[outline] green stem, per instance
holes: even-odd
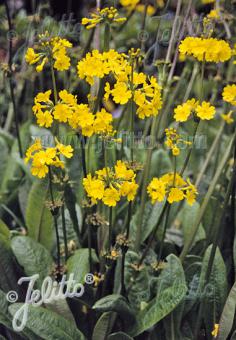
[[[99,106],[101,102],[103,96],[105,83],[105,79],[103,77],[100,81],[99,86],[97,97],[97,98],[94,105],[93,113],[96,113],[99,108]],[[103,51],[105,52],[109,50],[110,44],[110,25],[107,23],[105,26],[104,34],[104,38]]]
[[[109,209],[109,229],[108,233],[109,231],[108,236],[108,247],[110,248],[108,248],[110,251],[112,244],[112,213],[113,211],[111,206]]]
[[[91,44],[92,43],[95,31],[95,28],[94,28],[92,29],[91,30],[89,36],[87,40],[86,44],[82,53],[82,58],[84,58],[89,51]]]
[[[200,121],[198,121],[195,125],[193,134],[193,138],[191,147],[190,147],[186,158],[185,159],[183,166],[180,172],[181,177],[184,173],[186,169],[190,159],[194,145],[197,133],[197,132],[199,125]]]
[[[50,67],[51,69],[52,82],[53,86],[53,91],[55,104],[57,103],[58,99],[57,89],[56,84],[55,74],[54,69],[52,64],[52,62]]]
[[[108,23],[106,24],[105,25],[104,38],[104,42],[103,51],[105,52],[109,50],[110,40],[110,25]]]
[[[165,223],[163,232],[160,246],[158,257],[157,263],[159,264],[161,260],[164,245],[164,241],[166,233],[166,232],[168,225],[170,209],[171,209],[171,205],[169,204],[168,203],[167,209]]]
[[[145,3],[145,5],[143,15],[141,28],[141,32],[144,32],[145,30],[146,20],[147,14],[148,4],[148,0],[146,0]],[[142,51],[146,50],[145,49],[145,40],[143,39],[141,39],[141,46],[140,46]]]
[[[195,141],[197,132],[199,125],[200,121],[198,117],[197,119],[196,117],[197,121],[195,124],[195,126],[193,136],[192,146],[189,150],[186,158],[184,164],[180,173],[181,177],[183,175],[186,169],[191,156]],[[201,76],[200,87],[201,85],[200,92],[200,101],[202,104],[203,98],[203,85],[204,79],[205,61],[205,57],[201,65]]]
[[[131,70],[131,90],[132,94],[131,101],[131,113],[130,126],[130,130],[131,146],[130,144],[131,152],[131,162],[133,162],[134,158],[134,96],[133,81],[134,65],[134,61],[132,61]]]
[[[57,213],[55,205],[54,194],[53,196],[52,180],[52,176],[51,169],[49,166],[49,190],[52,203],[51,213],[53,217],[55,230],[56,235],[57,251],[57,267],[59,271],[60,269],[60,243],[58,226],[57,219]]]
[[[125,282],[125,257],[126,253],[125,249],[122,249],[121,266],[121,295],[125,296],[126,295]]]
[[[126,292],[125,287],[125,259],[126,253],[128,249],[124,248],[122,250],[121,268],[121,295],[125,296]],[[126,238],[128,242],[130,231],[130,223],[132,215],[132,201],[129,202],[128,211],[128,216],[126,224]]]
[[[65,210],[64,203],[61,208],[62,225],[63,235],[64,242],[65,254],[65,259],[67,262],[68,256],[68,252],[67,235],[66,227],[65,216]]]
[[[82,165],[84,177],[87,177],[87,173],[86,160],[85,149],[85,145],[86,141],[84,136],[77,134],[77,136],[80,140],[81,151],[81,155]]]
[[[155,145],[152,145],[148,150],[144,170],[143,180],[141,196],[141,202],[139,214],[135,244],[135,251],[139,251],[141,241],[142,225],[144,212],[145,208],[146,198],[146,190],[149,174],[152,156],[153,149]],[[151,143],[153,143],[155,138],[157,122],[157,116],[153,118],[153,119],[150,138],[151,138]]]
[[[88,241],[89,257],[89,264],[90,272],[91,274],[93,269],[92,266],[92,234],[91,225],[92,224],[88,223]]]

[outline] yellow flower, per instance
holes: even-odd
[[[28,148],[26,152],[26,156],[24,160],[26,164],[27,163],[29,162],[29,161],[32,157],[32,153],[36,151],[38,151],[42,149],[41,140],[38,138],[37,138],[34,143],[35,144],[33,144]]]
[[[158,201],[159,202],[163,201],[165,197],[166,193],[166,187],[165,183],[161,180],[157,178],[153,178],[147,188],[147,191],[151,199],[153,204]]]
[[[212,19],[216,19],[220,18],[218,10],[214,9],[215,10],[211,10],[209,14],[208,13],[207,18]]]
[[[226,41],[213,38],[188,37],[181,41],[179,48],[179,52],[186,55],[193,56],[200,61],[204,60],[208,62],[223,62],[229,60],[231,57],[232,52],[229,45]]]
[[[185,196],[186,200],[189,205],[193,205],[196,200],[196,197],[198,193],[196,187],[191,183],[189,179],[187,179],[187,184],[190,186],[186,188],[186,192]]]
[[[100,134],[102,133],[106,134],[111,133],[113,129],[112,125],[113,117],[112,119],[112,114],[108,113],[105,109],[100,110],[102,111],[96,113],[95,118],[93,123],[93,127],[94,133]]]
[[[117,202],[119,202],[122,196],[127,198],[128,202],[134,200],[136,193],[137,193],[138,185],[135,181],[135,174],[133,170],[129,169],[124,162],[118,160],[116,164],[115,169],[112,167],[107,167],[96,171],[96,175],[93,179],[90,174],[85,178],[83,180],[83,184],[88,196],[91,198],[93,203],[97,203],[97,199],[102,200],[103,203],[108,206],[116,206]]]
[[[219,333],[219,324],[215,324],[214,327],[214,329],[211,333],[214,338],[218,338],[217,337]]]
[[[213,118],[216,112],[215,107],[211,105],[210,104],[210,103],[204,101],[202,104],[197,106],[196,109],[196,114],[200,119],[205,120],[209,120]]]
[[[172,188],[171,188],[167,199],[169,203],[178,202],[184,199],[184,194],[182,190],[178,188],[174,188],[176,187]]]
[[[126,181],[121,185],[120,192],[122,196],[127,196],[127,200],[129,201],[133,201],[136,195],[138,187],[138,183],[137,185],[134,181],[128,182],[130,181]]]
[[[48,60],[48,58],[47,57],[43,58],[42,62],[40,62],[42,63],[36,66],[36,70],[38,73],[42,72],[43,69]]]
[[[58,142],[57,143],[56,147],[60,154],[61,154],[67,158],[71,158],[73,155],[73,147],[72,149],[71,145],[67,145],[67,146],[62,144]]]
[[[86,178],[83,179],[83,185],[89,197],[95,199],[102,199],[104,192],[104,186],[103,181],[93,178],[92,178],[91,174],[88,174]]]
[[[82,21],[82,25],[86,26],[87,29],[90,29],[96,27],[96,25],[100,24],[101,23],[107,23],[111,24],[114,23],[118,23],[126,21],[126,18],[119,18],[117,9],[113,7],[107,7],[101,10],[98,7],[97,9],[97,13],[92,13],[91,15],[91,19],[89,18],[83,18]]]
[[[59,103],[54,106],[53,116],[54,114],[54,119],[58,120],[60,122],[67,122],[67,120],[71,118],[72,114],[72,111],[68,105],[61,103]]]
[[[197,191],[196,187],[191,183],[188,178],[187,182],[177,173],[168,173],[159,178],[154,177],[146,189],[150,197],[153,204],[159,201],[160,202],[164,200],[167,196],[167,201],[171,204],[175,202],[178,202],[186,198],[187,204],[192,205],[196,201]]]
[[[132,96],[132,93],[128,88],[125,82],[118,82],[114,85],[114,89],[111,92],[112,96],[113,94],[113,98],[115,102],[115,103],[122,104],[126,104]]]
[[[134,176],[135,175],[133,170],[129,169],[127,169],[127,167],[125,163],[119,160],[118,160],[115,166],[115,172],[116,178],[119,178],[125,180],[132,180]]]
[[[40,58],[40,56],[37,52],[36,54],[33,48],[28,48],[26,54],[25,53],[25,58],[26,62],[30,64],[31,65],[37,63],[37,62]]]
[[[148,16],[152,16],[155,12],[155,7],[150,5],[148,5],[147,8],[147,14]],[[144,13],[145,9],[145,5],[143,4],[138,4],[136,7],[137,12]]]
[[[114,187],[110,187],[106,189],[105,188],[103,199],[102,197],[102,202],[103,200],[104,204],[109,206],[112,207],[116,206],[117,203],[120,199],[120,195],[118,191]]]
[[[51,126],[53,122],[53,118],[51,114],[48,110],[44,111],[44,112],[40,110],[40,112],[39,110],[36,116],[37,118],[37,124],[42,127],[44,126],[48,128],[51,127]]]
[[[41,72],[46,64],[50,60],[54,60],[54,65],[53,63],[54,68],[60,71],[67,70],[70,66],[70,59],[67,53],[67,49],[72,47],[72,44],[68,40],[57,37],[50,38],[48,31],[44,34],[39,36],[39,41],[36,46],[34,51],[33,47],[28,49],[25,56],[26,61],[31,65],[40,62],[36,67],[36,72]]]
[[[236,105],[236,84],[231,84],[233,85],[228,85],[225,87],[224,87],[222,95],[223,96],[223,100],[233,105]]]
[[[59,155],[62,154],[67,158],[71,158],[73,154],[72,155],[73,150],[71,146],[66,146],[62,144],[57,141],[57,147],[51,147],[44,149],[43,148],[39,139],[37,139],[34,144],[30,146],[26,152],[25,162],[32,161],[31,173],[39,178],[43,178],[48,174],[49,170],[48,166],[53,166],[57,167],[64,168],[64,162],[60,160]]]
[[[178,145],[180,142],[187,145],[191,144],[191,142],[186,141],[182,139],[180,135],[178,134],[177,133],[176,129],[172,128],[167,128],[169,129],[165,129],[166,139],[165,144],[170,150],[171,148],[172,154],[173,156],[177,156],[180,154],[180,150],[178,146]]]
[[[177,121],[182,122],[187,121],[187,120],[193,111],[196,107],[198,103],[193,97],[192,99],[188,100],[184,103],[182,105],[178,105],[174,110],[175,116],[174,114],[174,119]]]
[[[233,111],[231,111],[227,114],[221,114],[222,119],[228,124],[230,124],[234,122],[234,118],[233,120],[232,115]]]

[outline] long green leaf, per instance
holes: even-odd
[[[31,276],[35,274],[39,274],[39,278],[36,283],[38,287],[40,287],[45,277],[47,277],[52,272],[53,268],[53,261],[51,256],[47,249],[42,245],[38,243],[29,237],[25,236],[16,236],[12,238],[11,244],[12,250],[16,257],[18,262],[24,269],[24,271],[27,276]]]
[[[155,298],[149,302],[145,308],[138,313],[136,325],[128,332],[132,336],[136,336],[153,326],[161,320],[177,307],[184,297],[186,293],[187,289],[184,273],[180,260],[174,255],[172,254],[167,257],[167,264],[159,277],[159,281]]]
[[[222,340],[227,339],[228,336],[232,329],[235,314],[236,306],[236,282],[235,282],[228,296],[221,315],[220,320],[218,339],[218,340]]]
[[[47,186],[42,182],[35,182],[32,187],[29,194],[27,207],[26,210],[26,223],[28,230],[28,235],[38,242],[45,246],[50,252],[52,248],[54,236],[53,238],[53,222],[51,214],[49,210],[46,206],[47,196]]]
[[[41,307],[36,307],[28,304],[29,309],[28,313],[28,317],[26,325],[27,329],[33,331],[36,335],[41,337],[42,339],[49,340],[55,339],[60,340],[83,340],[84,338],[83,334],[74,326],[74,324],[53,312]],[[9,310],[10,314],[14,317],[16,313],[24,304],[22,303],[16,303],[10,306],[9,305]],[[22,312],[17,319],[22,322]]]
[[[89,251],[87,248],[83,248],[78,250],[71,256],[67,262],[67,275],[73,274],[74,276],[74,280],[79,283],[83,283],[85,278],[85,275],[89,273]],[[96,254],[94,250],[92,250],[92,258],[94,262],[98,261]]]

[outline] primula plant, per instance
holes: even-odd
[[[1,29],[1,115],[0,143],[1,149],[0,176],[0,339],[68,339],[109,340],[136,339],[161,340],[236,339],[236,285],[235,281],[236,251],[236,131],[235,127],[236,83],[235,5],[233,1],[161,1],[120,0],[116,1],[69,1],[62,3],[35,1],[14,4],[7,0],[0,7],[2,16]]]

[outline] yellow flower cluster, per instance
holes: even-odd
[[[228,85],[225,87],[224,87],[222,95],[224,101],[225,101],[235,106],[236,104],[236,84],[231,84],[233,85]]]
[[[233,120],[232,115],[233,111],[230,111],[226,114],[221,114],[222,119],[228,124],[232,124],[234,122],[234,118]]]
[[[133,201],[137,192],[138,185],[135,181],[136,176],[134,171],[124,162],[118,160],[114,168],[107,167],[100,170],[96,171],[96,176],[92,177],[89,173],[86,178],[83,179],[83,185],[86,192],[88,196],[92,201],[93,204],[97,203],[97,200],[101,200],[106,205],[111,207],[116,206],[122,197],[126,197],[128,201]]]
[[[141,3],[140,4],[140,0],[120,0],[120,4],[130,12],[134,10],[136,10],[138,12],[143,13],[145,10],[145,5]],[[147,15],[152,16],[155,12],[155,7],[151,5],[148,5],[147,8]]]
[[[55,166],[53,167],[64,169],[64,162],[60,159],[60,155],[70,159],[73,155],[73,149],[70,145],[66,146],[56,141],[56,147],[43,148],[40,139],[36,139],[33,145],[30,146],[26,152],[25,162],[28,163],[31,159],[32,163],[31,172],[33,176],[40,178],[44,178],[49,171],[49,166]]]
[[[183,140],[179,134],[177,133],[176,129],[172,128],[169,128],[165,129],[166,138],[165,145],[170,149],[171,149],[173,157],[174,156],[178,156],[180,153],[179,143],[180,144],[191,145],[192,143],[188,141]]]
[[[215,9],[213,10],[211,10],[207,16],[208,19],[219,19],[220,18],[219,11]]]
[[[40,35],[39,38],[40,38],[39,43],[35,48],[28,48],[25,57],[26,62],[30,64],[30,65],[37,64],[36,69],[37,72],[41,72],[47,62],[51,63],[55,69],[61,71],[68,70],[70,66],[70,58],[67,54],[67,49],[72,47],[72,44],[68,40],[57,37],[50,38],[47,32],[43,35]]]
[[[178,173],[168,173],[159,178],[154,177],[148,186],[147,191],[150,197],[153,204],[157,202],[162,202],[166,198],[170,204],[181,201],[185,199],[190,206],[196,201],[197,190],[195,186],[191,183],[188,178],[186,182]]]
[[[194,56],[197,60],[202,61],[204,60],[208,62],[224,62],[230,59],[232,54],[231,49],[227,41],[221,40],[213,38],[188,37],[183,40],[182,40],[179,46],[179,52],[185,55]]]
[[[94,134],[113,134],[112,119],[112,115],[104,109],[94,115],[90,110],[88,104],[77,104],[77,97],[69,93],[65,90],[59,91],[59,100],[55,105],[50,98],[52,92],[53,91],[49,90],[43,93],[40,93],[35,97],[34,102],[33,111],[37,119],[37,123],[42,127],[51,127],[54,120],[63,123],[68,123],[72,128],[76,130],[80,130],[83,135],[89,137]]]
[[[112,7],[107,7],[101,10],[98,7],[97,12],[98,13],[93,13],[91,14],[91,18],[83,18],[82,21],[82,25],[86,26],[87,30],[88,29],[94,28],[97,25],[101,23],[110,23],[108,24],[116,23],[120,23],[126,21],[126,18],[118,18],[118,12],[116,8]]]
[[[162,106],[161,92],[161,88],[154,77],[149,78],[143,73],[132,72],[132,68],[129,61],[130,57],[112,50],[102,53],[94,49],[92,53],[88,53],[85,58],[79,61],[77,68],[79,77],[86,80],[90,85],[93,85],[95,77],[102,78],[111,73],[114,77],[116,81],[112,89],[109,83],[107,81],[105,88],[105,100],[108,100],[111,95],[115,103],[123,105],[127,103],[132,97],[133,92],[133,99],[137,106],[137,114],[139,118],[143,119],[152,115],[157,115]]]
[[[188,120],[188,119],[192,112],[194,115],[202,120],[211,120],[215,115],[216,111],[214,106],[213,106],[208,102],[203,101],[201,104],[193,98],[180,105],[178,105],[174,110],[174,119],[179,122],[183,122]]]
[[[110,73],[125,74],[131,67],[125,59],[123,54],[120,54],[116,51],[111,49],[109,51],[101,53],[97,50],[93,50],[92,53],[87,53],[85,57],[79,61],[77,67],[78,75],[81,79],[85,79],[90,85],[94,85],[94,78],[102,78]]]
[[[140,119],[144,119],[145,117],[156,116],[161,108],[162,106],[161,92],[161,88],[157,81],[155,77],[148,78],[144,73],[138,73],[134,72],[133,75],[129,74],[129,73],[116,76],[117,81],[114,85],[113,89],[110,88],[110,84],[106,82],[105,91],[105,100],[108,100],[111,95],[115,103],[120,104],[125,104],[131,99],[133,90],[133,99],[137,107],[136,113]]]

